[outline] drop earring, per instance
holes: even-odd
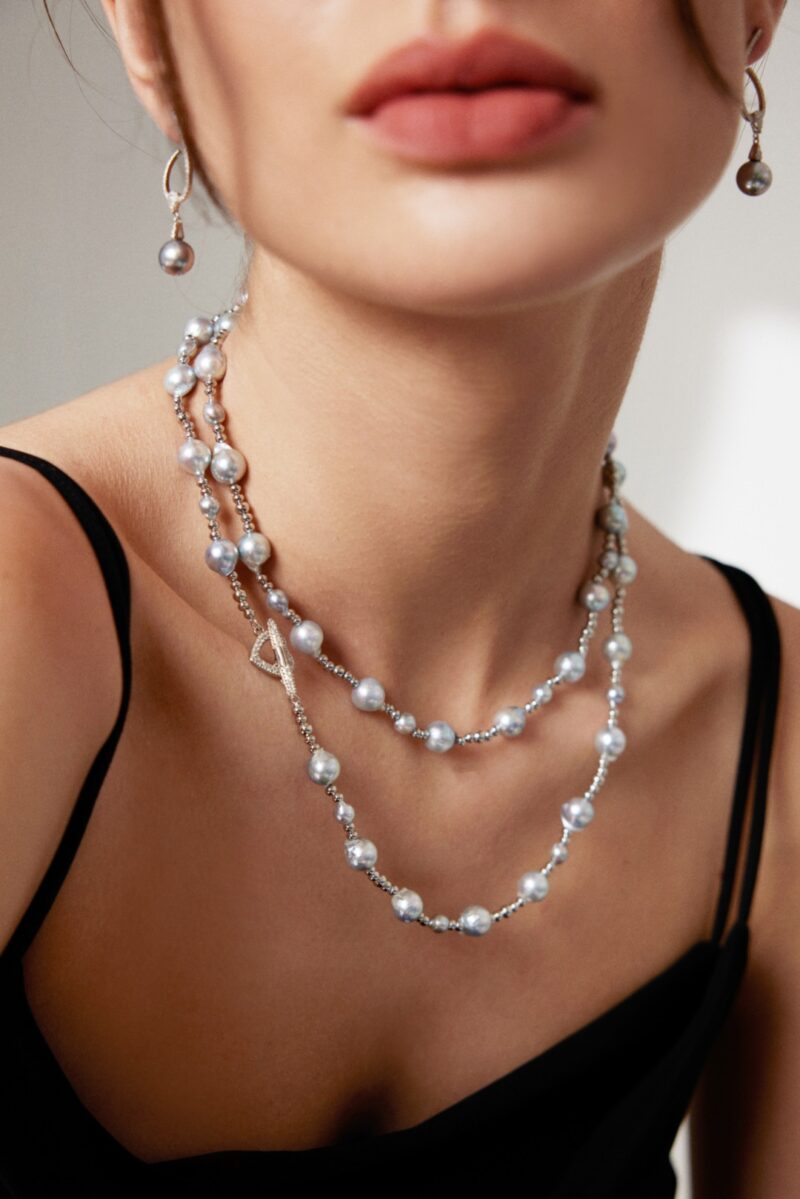
[[[184,239],[183,223],[179,214],[180,207],[190,194],[192,182],[192,164],[186,147],[184,143],[171,154],[164,171],[162,187],[173,218],[171,238],[162,245],[159,251],[159,264],[168,275],[181,275],[191,270],[195,257],[193,248]],[[184,179],[184,187],[182,192],[178,193],[170,189],[170,175],[179,155],[183,155]]]
[[[736,181],[739,188],[745,195],[754,196],[763,194],[772,183],[772,173],[770,168],[762,159],[760,137],[766,105],[765,95],[762,84],[752,67],[747,66],[744,71],[755,87],[758,97],[758,107],[749,112],[742,101],[741,108],[742,116],[752,125],[753,143],[747,161],[740,166],[736,175]],[[758,27],[754,32],[747,47],[747,56],[763,31]]]

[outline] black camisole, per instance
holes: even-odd
[[[3,1194],[20,1199],[57,1196],[70,1189],[82,1196],[188,1196],[221,1199],[278,1194],[279,1187],[346,1179],[376,1194],[414,1194],[437,1184],[469,1184],[481,1191],[509,1192],[523,1181],[539,1199],[673,1199],[677,1182],[669,1152],[713,1042],[729,1012],[746,967],[749,934],[748,917],[758,869],[781,669],[781,643],[773,606],[759,584],[746,571],[702,554],[726,576],[741,606],[749,628],[751,655],[744,722],[713,932],[609,1010],[527,1062],[417,1125],[384,1134],[353,1136],[328,1146],[294,1150],[230,1150],[146,1164],[125,1149],[83,1106],[36,1023],[26,998],[22,961],[67,874],[123,729],[131,693],[130,580],[126,555],[106,516],[78,483],[52,462],[27,452],[0,446],[0,454],[34,467],[57,488],[79,519],[99,561],[113,610],[123,666],[123,692],[116,722],[89,770],[57,850],[28,907],[0,957],[0,1075],[7,1102],[0,1128],[0,1182]],[[740,853],[746,854],[736,918],[723,939]],[[746,838],[743,833],[748,806],[751,810]]]

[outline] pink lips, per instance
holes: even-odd
[[[572,66],[536,44],[487,27],[460,44],[428,38],[417,39],[384,58],[350,95],[343,110],[372,139],[403,156],[441,163],[502,157],[541,146],[585,125],[595,112],[595,84]]]

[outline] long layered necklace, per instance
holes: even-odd
[[[607,777],[608,767],[626,748],[626,736],[618,724],[618,708],[625,698],[621,669],[632,653],[632,643],[622,627],[626,588],[636,577],[637,565],[627,552],[628,517],[619,490],[626,476],[623,464],[613,457],[617,438],[613,432],[601,462],[601,478],[607,497],[594,516],[603,537],[595,571],[580,586],[576,602],[588,613],[576,647],[557,653],[551,675],[534,683],[529,701],[500,707],[487,727],[458,735],[450,722],[438,718],[421,728],[413,714],[387,701],[384,686],[373,676],[358,677],[323,652],[323,627],[290,606],[288,596],[261,568],[273,553],[269,539],[257,528],[240,482],[247,469],[246,459],[225,436],[226,412],[218,393],[227,364],[222,345],[248,298],[243,290],[232,305],[211,317],[195,316],[187,322],[175,364],[167,371],[163,382],[185,436],[176,453],[178,466],[194,478],[199,489],[199,509],[207,523],[210,539],[203,556],[209,569],[229,580],[234,600],[255,635],[249,660],[257,669],[282,681],[298,730],[308,748],[307,777],[331,799],[333,816],[344,832],[344,861],[390,896],[393,914],[405,923],[417,923],[437,933],[452,931],[474,936],[486,934],[493,925],[548,895],[552,870],[567,860],[570,837],[587,827],[595,815],[594,802]],[[457,917],[425,913],[422,897],[410,887],[397,885],[377,869],[378,847],[356,828],[356,811],[336,785],[341,769],[337,756],[318,741],[296,688],[293,649],[348,685],[353,707],[363,713],[384,713],[397,733],[439,755],[467,745],[482,745],[497,738],[514,739],[523,734],[529,718],[551,703],[564,684],[576,684],[585,677],[587,654],[602,611],[609,609],[611,629],[600,647],[609,669],[607,722],[593,736],[599,763],[584,794],[566,799],[560,806],[561,833],[541,867],[526,871],[517,881],[515,898],[494,912],[477,903],[468,904]],[[267,609],[290,623],[288,645],[273,614],[261,624],[236,569],[242,564],[264,593]],[[229,491],[243,531],[236,541],[222,535],[218,518],[221,506],[208,476]],[[204,388],[203,418],[214,434],[212,447],[199,437],[184,402],[200,381]],[[262,654],[268,642],[272,653],[271,661]]]

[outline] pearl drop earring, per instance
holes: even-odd
[[[166,273],[172,275],[183,275],[192,268],[195,256],[193,248],[184,239],[183,224],[179,214],[180,207],[190,194],[192,182],[192,164],[185,145],[181,145],[171,155],[166,165],[163,177],[162,187],[173,217],[171,238],[161,246],[159,253],[159,264]],[[184,162],[184,188],[180,194],[171,190],[169,185],[171,172],[177,159],[182,153]]]
[[[758,97],[758,107],[749,112],[742,102],[741,109],[743,117],[751,124],[753,135],[753,143],[747,161],[740,166],[736,175],[736,181],[739,188],[745,195],[754,196],[763,194],[772,183],[772,173],[770,168],[763,160],[759,137],[762,129],[766,103],[765,94],[761,82],[752,67],[747,66],[745,72],[755,87]],[[763,31],[758,27],[754,32],[747,47],[748,55]]]

